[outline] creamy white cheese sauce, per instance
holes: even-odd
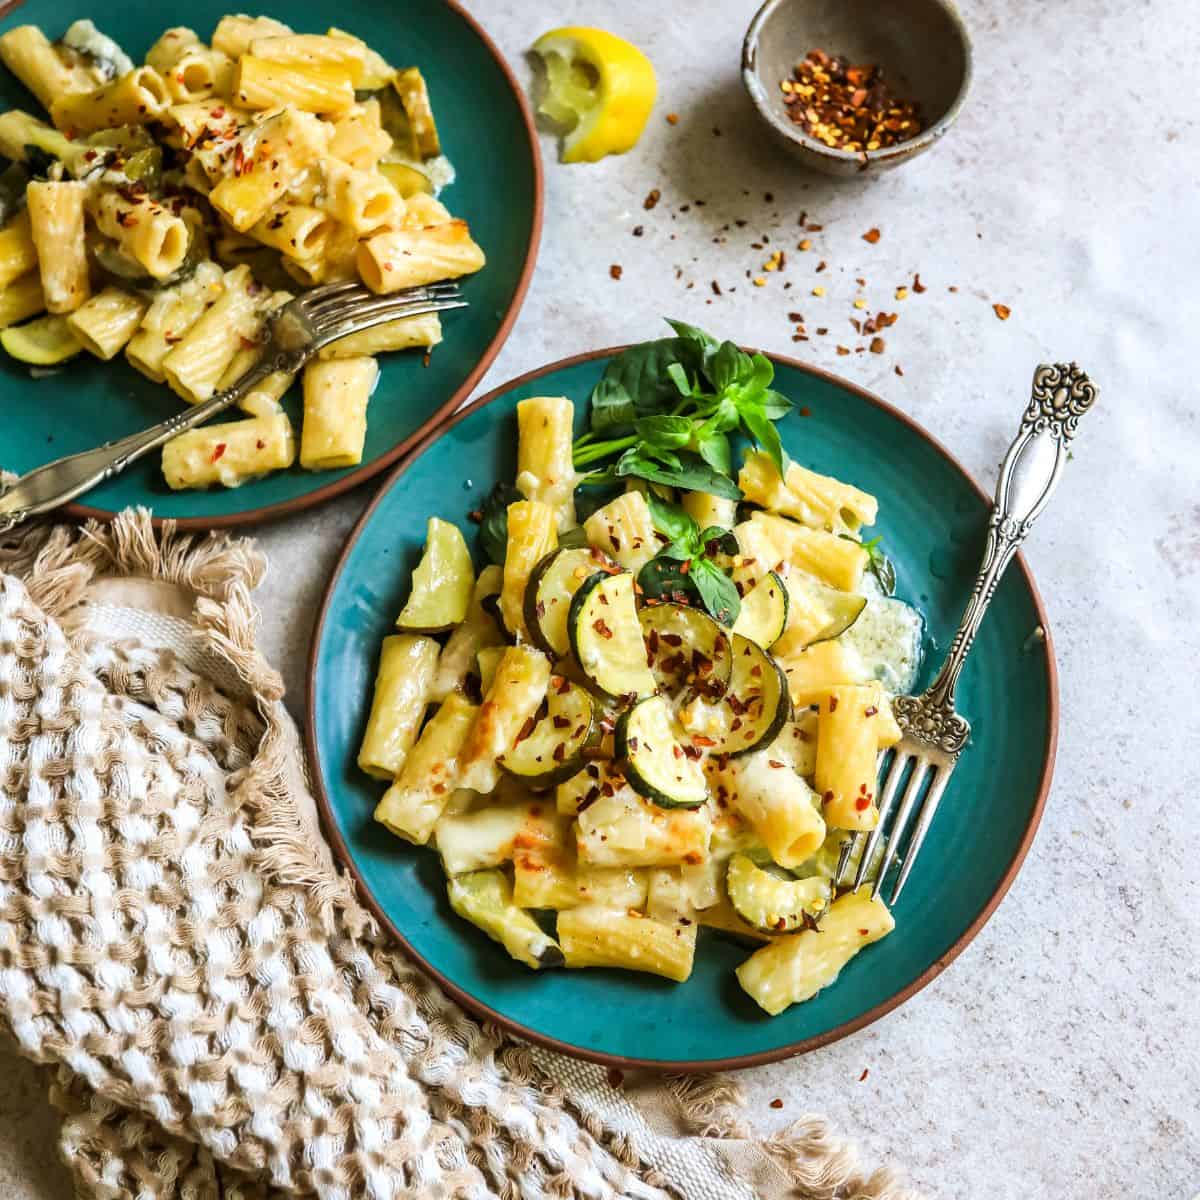
[[[843,643],[861,658],[864,678],[880,680],[887,691],[895,695],[912,691],[920,664],[923,618],[918,611],[902,601],[885,596],[872,575],[868,576],[861,591],[868,596],[867,606],[857,620],[842,636]]]

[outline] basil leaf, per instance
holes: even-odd
[[[688,490],[693,490],[728,499],[739,500],[743,497],[740,491],[732,480],[716,472],[696,452],[682,451],[676,456],[680,464],[679,469],[670,469],[633,452],[627,452],[619,461],[615,469],[618,476],[631,476]]]
[[[762,397],[762,406],[764,414],[771,420],[778,420],[786,416],[792,411],[793,405],[791,401],[780,393],[773,390],[767,390]]]
[[[591,394],[591,406],[590,427],[593,433],[616,433],[631,426],[636,418],[636,408],[632,397],[622,383],[605,375],[596,385]]]
[[[637,582],[642,591],[644,597],[651,599],[670,599],[682,603],[690,603],[696,597],[696,590],[691,578],[691,568],[684,569],[685,560],[681,562],[662,552],[645,564],[638,573]]]
[[[667,365],[667,374],[674,383],[681,396],[688,397],[693,395],[693,386],[684,367],[676,361]]]
[[[729,439],[724,433],[714,432],[699,442],[698,452],[705,462],[716,471],[723,475],[732,476],[732,453]]]
[[[736,535],[730,530],[717,526],[713,526],[705,529],[699,536],[699,540],[704,550],[705,554],[711,558],[717,554],[737,555],[740,551]]]
[[[772,460],[782,478],[785,472],[785,458],[779,433],[776,427],[760,407],[747,406],[741,413],[742,422],[748,433],[758,445]]]
[[[886,553],[881,549],[881,535],[868,542],[862,543],[863,549],[867,551],[869,559],[869,567],[886,595],[890,596],[894,594],[896,583],[896,573],[894,564]]]
[[[724,341],[705,364],[706,373],[718,393],[722,392],[738,382],[749,373],[752,368],[749,357],[742,352],[734,342]]]
[[[679,338],[668,338],[643,343],[630,347],[612,359],[605,371],[603,378],[622,387],[632,400],[638,415],[669,412],[678,404],[679,394],[667,368],[674,362],[693,372],[699,367],[699,354],[691,343]]]
[[[748,393],[761,397],[761,393],[766,391],[773,379],[774,371],[772,362],[760,353],[755,353],[749,360],[749,368],[744,377],[740,381]]]
[[[721,624],[732,627],[740,611],[740,598],[736,587],[731,578],[709,559],[702,559],[694,563],[689,574],[705,608]]]
[[[699,553],[700,547],[699,531],[695,520],[681,507],[664,500],[649,490],[645,497],[655,528],[666,536],[672,544],[677,544],[690,550],[691,555]]]
[[[695,326],[674,319],[666,318],[667,322],[679,337],[694,344],[700,352],[702,364],[707,365],[708,361],[720,346],[719,340]]]
[[[496,484],[480,506],[481,517],[479,538],[481,547],[489,562],[502,565],[506,556],[508,534],[507,513],[508,505],[524,498],[511,482],[501,481]]]
[[[647,442],[656,447],[671,449],[682,448],[690,442],[694,429],[691,419],[681,416],[653,415],[640,418],[634,422],[635,431]]]

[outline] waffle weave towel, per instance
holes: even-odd
[[[628,1079],[614,1087],[602,1068],[535,1050],[471,1019],[438,991],[380,933],[325,849],[305,781],[302,749],[281,701],[281,682],[256,649],[252,590],[265,568],[252,543],[219,536],[183,538],[138,510],[105,527],[38,526],[0,542],[0,1018],[24,1054],[50,1068],[52,1098],[64,1115],[60,1142],[79,1196],[107,1200],[260,1200],[315,1196],[325,1200],[459,1197],[735,1200],[915,1200],[886,1169],[862,1174],[851,1151],[814,1115],[769,1139],[754,1138],[737,1122],[737,1090],[719,1079]]]

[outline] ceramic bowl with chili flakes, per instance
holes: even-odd
[[[952,0],[782,0],[766,0],[751,22],[743,44],[742,77],[749,96],[773,138],[806,165],[832,176],[852,176],[893,168],[932,147],[953,124],[967,96],[972,72],[972,42]]]

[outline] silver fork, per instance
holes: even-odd
[[[126,467],[179,434],[194,427],[232,406],[261,380],[274,372],[296,373],[321,348],[341,338],[396,319],[467,307],[456,284],[440,283],[379,296],[357,283],[346,282],[320,286],[294,298],[272,315],[268,322],[269,339],[257,363],[233,386],[151,428],[88,451],[55,460],[24,475],[0,495],[0,536],[30,518],[58,508],[123,471]]]
[[[889,762],[882,756],[877,825],[870,833],[856,832],[843,842],[835,875],[836,886],[845,887],[853,860],[858,856],[851,887],[857,890],[868,876],[882,845],[883,853],[875,874],[872,895],[878,896],[912,825],[890,903],[895,904],[910,875],[958,759],[970,735],[970,724],[954,707],[955,688],[967,656],[1001,576],[1054,491],[1064,467],[1079,418],[1094,404],[1099,390],[1073,362],[1039,366],[1034,375],[1031,400],[1001,467],[981,566],[969,600],[943,666],[929,688],[920,695],[896,697],[893,710],[903,735]],[[890,821],[899,795],[899,810]]]

